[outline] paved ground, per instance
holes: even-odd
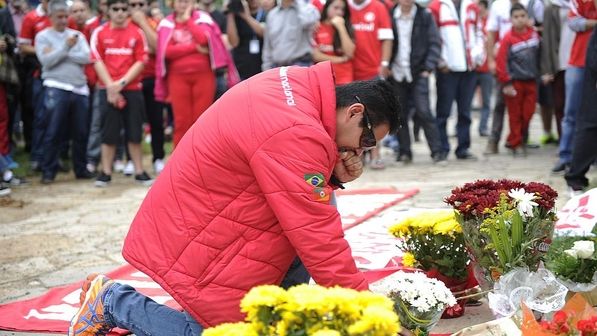
[[[101,272],[114,269],[123,262],[120,254],[121,244],[131,221],[147,190],[134,184],[131,178],[117,177],[111,187],[106,189],[95,189],[90,182],[80,182],[64,176],[62,180],[50,186],[42,186],[36,180],[29,186],[14,190],[11,200],[0,201],[0,290],[0,304],[40,295],[52,287],[70,283],[80,279],[90,272]],[[399,188],[416,187],[422,191],[413,198],[400,204],[400,208],[415,207],[436,208],[445,206],[442,201],[453,187],[481,178],[511,178],[526,181],[541,181],[549,184],[561,193],[557,205],[562,206],[568,198],[564,181],[561,176],[553,176],[548,172],[556,159],[556,148],[552,146],[530,150],[527,157],[512,158],[502,146],[500,155],[487,157],[481,155],[486,143],[486,138],[480,138],[473,132],[473,152],[481,157],[479,161],[457,162],[452,155],[447,166],[442,167],[431,164],[426,144],[416,143],[413,148],[415,152],[414,162],[408,166],[393,162],[391,153],[385,152],[388,166],[385,170],[377,171],[367,170],[361,179],[351,184],[349,188],[373,187],[393,185]],[[486,304],[478,308],[467,307],[467,314],[462,318],[440,322],[436,332],[453,332],[463,327],[492,319]],[[541,134],[538,114],[532,124],[531,139],[537,140]],[[594,180],[597,176],[596,170],[591,170],[590,177]],[[0,335],[17,335],[9,332],[0,332]]]

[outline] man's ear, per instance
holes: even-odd
[[[364,110],[364,106],[362,104],[358,103],[354,103],[348,107],[347,112],[349,118],[358,117],[360,117],[362,114]]]

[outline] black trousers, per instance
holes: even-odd
[[[427,77],[416,76],[411,83],[405,81],[399,82],[392,78],[388,79],[392,85],[401,105],[400,116],[403,127],[398,131],[399,151],[399,155],[406,155],[412,158],[410,130],[409,129],[409,118],[410,112],[414,107],[414,118],[423,129],[432,155],[441,152],[441,145],[437,126],[436,119],[431,112],[429,98],[429,81]]]

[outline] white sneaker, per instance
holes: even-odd
[[[0,182],[0,197],[2,197],[7,196],[11,194],[11,189],[7,186],[4,185],[4,183]]]
[[[114,162],[113,169],[116,172],[124,172],[122,171],[126,168],[125,167],[124,163],[120,160],[117,160]]]
[[[569,197],[572,198],[583,194],[585,192],[582,190],[576,190],[571,187],[570,186],[568,190],[569,194]]]
[[[163,171],[165,164],[163,160],[161,159],[156,159],[153,164],[154,166],[154,171],[156,175],[160,173]]]
[[[134,165],[132,161],[128,161],[126,165],[123,170],[124,175],[127,176],[131,176],[135,173],[135,169]]]

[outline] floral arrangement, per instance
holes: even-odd
[[[442,281],[430,278],[421,272],[409,273],[399,271],[371,285],[371,289],[377,293],[383,294],[390,298],[394,301],[394,307],[399,316],[402,327],[411,331],[416,335],[428,335],[429,332],[439,320],[445,308],[452,306],[456,304],[456,299]]]
[[[481,286],[487,289],[503,274],[516,267],[527,267],[532,271],[536,271],[550,244],[556,219],[554,208],[557,192],[545,184],[533,182],[527,183],[510,180],[480,180],[454,189],[451,195],[445,201],[456,210],[456,218],[462,226],[465,242],[477,266],[476,276]]]
[[[441,210],[424,212],[405,219],[389,228],[389,232],[398,239],[397,246],[404,252],[403,259],[403,264],[408,267],[416,267],[426,271],[435,269],[442,275],[459,280],[467,279],[467,266],[469,262],[469,257],[465,245],[461,227],[452,210]]]
[[[276,286],[267,285],[252,288],[241,301],[241,311],[247,314],[246,322],[233,324],[229,323],[205,330],[203,336],[212,336],[237,335],[244,336],[301,336],[305,335],[324,336],[394,336],[400,331],[400,325],[396,314],[393,309],[393,302],[387,297],[366,291],[362,292],[338,287],[328,288],[319,286],[301,285],[285,290]]]
[[[534,315],[527,307],[523,307],[522,335],[528,336],[597,336],[597,311],[591,306],[587,302],[581,294],[577,294],[568,301],[562,310],[555,312],[550,320],[544,320],[537,322]]]
[[[546,258],[546,267],[559,277],[557,278],[572,291],[580,292],[589,291],[597,287],[597,258],[595,254],[595,241],[589,237],[559,237],[554,240]]]

